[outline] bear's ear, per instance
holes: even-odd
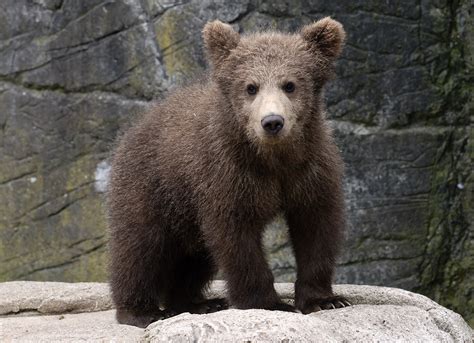
[[[232,27],[228,24],[223,23],[217,20],[215,20],[206,24],[203,30],[203,38],[206,48],[208,54],[214,67],[216,67],[229,55],[231,50],[237,47],[240,37],[238,33],[234,31]]]
[[[318,21],[308,25],[302,28],[301,33],[302,38],[309,44],[311,51],[318,52],[331,61],[338,57],[342,51],[345,38],[345,32],[342,25],[337,21],[334,20],[329,17],[326,17]]]

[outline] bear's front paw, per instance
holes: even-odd
[[[352,305],[348,300],[341,296],[331,296],[333,297],[319,298],[313,298],[303,302],[297,306],[300,311],[304,314],[306,314],[319,311],[346,307]]]
[[[194,313],[203,314],[207,313],[211,313],[223,310],[230,308],[229,307],[227,300],[223,298],[214,298],[212,299],[208,299],[198,303],[194,304],[193,309],[189,312]]]
[[[134,311],[123,309],[116,309],[116,317],[117,321],[121,324],[136,326],[142,328],[146,328],[150,324],[156,321],[166,319],[179,314],[178,312],[170,310],[161,310],[157,309],[156,311],[140,313],[140,311]]]

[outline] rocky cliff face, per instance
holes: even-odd
[[[199,31],[207,20],[218,18],[245,32],[272,27],[290,31],[329,14],[343,23],[348,33],[347,46],[337,67],[337,77],[327,90],[328,114],[334,125],[347,166],[346,188],[349,223],[346,250],[340,261],[338,282],[377,284],[417,290],[471,318],[474,305],[473,187],[474,133],[472,128],[474,51],[473,5],[466,0],[380,2],[376,1],[323,1],[313,0],[281,1],[241,0],[237,1],[83,0],[4,0],[0,9],[0,280],[25,279],[36,280],[97,281],[106,279],[105,224],[102,203],[108,168],[107,159],[110,147],[120,127],[124,126],[154,98],[160,98],[172,85],[203,71],[205,65]],[[294,263],[285,233],[283,220],[279,219],[268,228],[267,242],[271,264],[277,279],[287,281],[294,279]]]

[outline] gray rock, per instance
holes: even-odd
[[[274,342],[323,341],[339,342],[400,341],[449,342],[470,342],[474,337],[473,331],[459,315],[440,306],[426,297],[399,289],[382,287],[347,285],[335,285],[336,294],[344,295],[354,306],[342,309],[317,312],[306,316],[300,314],[275,311],[253,310],[231,310],[205,315],[184,314],[162,321],[151,324],[146,330],[143,341],[162,342],[217,341],[221,342],[244,341]],[[277,291],[284,298],[289,299],[293,298],[293,284],[276,284]],[[216,296],[221,295],[223,284],[217,284],[211,295]]]
[[[227,310],[222,312],[204,315],[183,314],[169,319],[151,324],[147,329],[142,341],[161,342],[181,342],[204,341],[233,342],[237,341],[254,342],[308,342],[313,341],[330,342],[364,342],[383,341],[387,342],[402,341],[447,342],[467,342],[472,338],[469,327],[464,323],[451,330],[447,331],[444,323],[439,321],[437,315],[433,316],[427,311],[411,306],[401,306],[387,305],[381,306],[358,305],[344,309],[333,310],[307,315],[276,311],[254,310]]]
[[[80,341],[93,342],[139,342],[143,334],[143,330],[136,327],[117,324],[115,320],[115,310],[88,313],[70,314],[63,314],[43,316],[21,317],[14,317],[0,318],[0,339],[4,342],[76,342]]]
[[[0,315],[28,312],[45,314],[104,311],[113,307],[109,292],[108,284],[100,283],[75,283],[47,282],[18,281],[10,282],[0,283]]]
[[[113,141],[114,134],[122,123],[127,122],[134,114],[146,108],[146,103],[128,99],[119,95],[102,92],[79,94],[66,94],[59,92],[30,90],[4,82],[0,82],[0,120],[3,124],[0,136],[0,255],[1,262],[0,275],[1,280],[17,279],[95,281],[105,279],[105,226],[101,195],[97,191],[97,182],[102,181],[101,172]]]
[[[473,333],[462,317],[421,295],[398,289],[383,287],[351,285],[335,285],[335,291],[349,299],[353,306],[342,309],[322,311],[308,315],[275,311],[232,309],[205,315],[194,315],[187,313],[151,324],[146,330],[116,323],[113,310],[108,310],[111,304],[107,285],[98,283],[81,283],[77,284],[36,282],[10,282],[0,284],[0,314],[4,315],[0,320],[0,340],[5,341],[32,341],[39,342],[62,341],[95,341],[188,342],[192,341],[213,342],[257,341],[262,342],[293,342],[304,341],[359,342],[378,341],[469,342],[474,338]],[[293,300],[293,284],[282,283],[274,285],[281,297],[289,301]],[[225,296],[225,282],[214,282],[209,291],[209,297]]]

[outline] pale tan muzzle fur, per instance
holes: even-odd
[[[287,96],[280,87],[269,85],[260,89],[251,105],[250,110],[249,127],[258,139],[265,143],[276,143],[291,134],[291,130],[295,123],[296,117],[291,100]],[[284,118],[284,125],[282,130],[276,135],[272,136],[267,133],[262,126],[261,122],[264,117],[272,114],[279,115]]]

